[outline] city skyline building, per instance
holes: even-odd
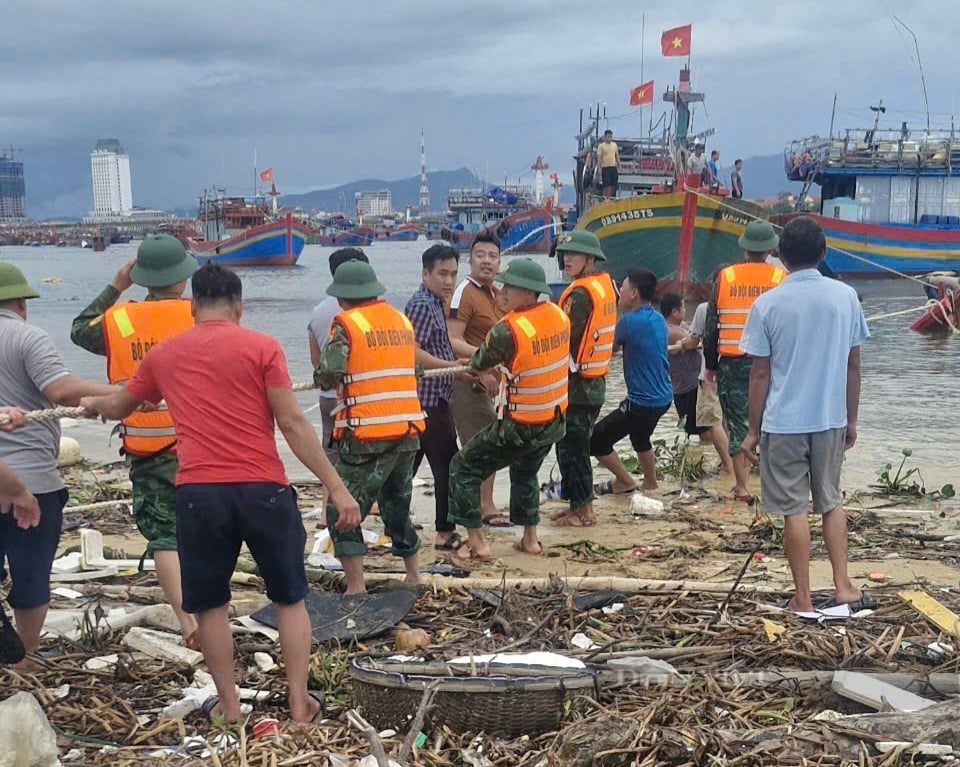
[[[9,223],[16,223],[26,219],[26,201],[23,162],[15,160],[15,147],[9,147],[9,154],[0,151],[0,222]]]
[[[90,218],[103,220],[129,215],[133,209],[132,187],[129,158],[117,139],[100,139],[91,153],[91,170],[94,204]]]
[[[355,200],[358,214],[364,216],[381,217],[393,214],[392,201],[392,194],[389,189],[373,191],[361,191],[355,193]]]

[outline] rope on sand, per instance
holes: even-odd
[[[89,413],[81,407],[56,407],[49,409],[30,411],[25,414],[28,422],[60,419],[65,418],[89,418]],[[475,369],[469,366],[455,366],[451,367],[424,371],[422,378],[436,378],[470,371]],[[317,385],[311,381],[292,384],[292,388],[295,392],[319,389]],[[5,414],[0,414],[0,424],[4,424],[10,421],[10,417]]]
[[[110,509],[124,506],[129,507],[133,503],[132,499],[117,499],[113,500],[79,505],[69,505],[64,507],[64,513],[71,512],[84,512],[95,511],[105,509]]]

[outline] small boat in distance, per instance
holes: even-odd
[[[277,217],[275,211],[271,214],[262,198],[226,197],[223,189],[214,189],[213,193],[203,192],[198,213],[198,221],[202,234],[201,238],[187,237],[185,244],[201,264],[214,263],[233,266],[290,266],[296,264],[311,232],[289,212]]]
[[[881,128],[879,119],[886,111],[882,101],[872,109],[875,113],[873,127],[846,129],[825,139],[815,136],[789,142],[783,155],[787,179],[802,182],[802,189],[796,200],[800,211],[814,183],[821,188],[820,212],[811,214],[823,227],[827,240],[826,268],[838,277],[871,277],[924,274],[941,270],[960,271],[960,137],[954,128],[910,130],[904,121],[898,128]],[[776,217],[775,223],[784,223],[800,212]]]
[[[553,231],[554,217],[551,211],[537,203],[529,187],[523,186],[503,186],[499,187],[459,187],[450,189],[447,204],[452,221],[440,230],[440,236],[458,250],[465,251],[469,249],[474,237],[483,229],[496,234],[504,251],[509,250],[520,253],[545,253],[549,252]]]

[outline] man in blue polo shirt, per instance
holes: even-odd
[[[628,269],[621,288],[619,305],[623,313],[617,324],[614,339],[614,348],[623,348],[623,365],[628,395],[618,408],[599,421],[592,432],[590,449],[601,465],[613,473],[614,479],[596,484],[594,490],[597,495],[657,489],[655,457],[650,438],[658,422],[672,404],[672,390],[667,349],[668,328],[663,316],[651,306],[657,284],[657,277],[647,269]],[[614,449],[615,443],[629,434],[643,474],[642,484],[638,486],[633,476],[626,470]]]
[[[787,607],[792,611],[813,611],[809,577],[810,535],[807,514],[812,494],[814,512],[823,515],[823,534],[833,570],[835,604],[848,603],[856,610],[876,603],[852,584],[847,572],[847,530],[839,482],[844,452],[855,444],[860,391],[860,346],[869,334],[856,292],[847,285],[821,275],[817,267],[827,251],[822,228],[810,217],[798,217],[785,225],[779,241],[780,257],[790,273],[779,286],[758,297],[751,308],[740,342],[740,350],[753,357],[749,388],[749,427],[741,448],[749,458],[759,441],[763,511],[784,516],[784,546],[796,590]]]

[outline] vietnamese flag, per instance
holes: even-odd
[[[272,167],[268,167],[259,174],[260,180],[266,183],[273,182],[274,178]]]
[[[653,103],[653,99],[654,81],[652,80],[630,90],[630,100],[629,102],[631,106],[636,106]]]
[[[671,29],[664,32],[661,37],[662,56],[689,56],[691,48],[691,39],[692,25],[691,24]]]

